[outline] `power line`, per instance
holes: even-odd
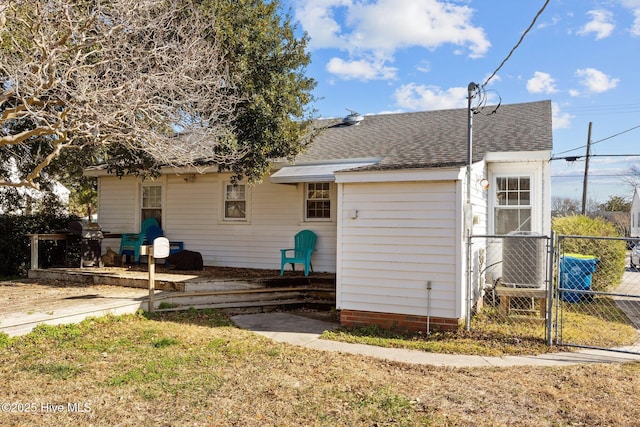
[[[637,125],[625,130],[601,139],[597,141],[590,143],[593,145],[613,138],[629,132],[636,129],[640,128],[640,125]],[[581,149],[586,147],[587,145],[586,144],[581,146],[567,150],[562,152],[556,153],[556,155],[563,154],[573,151]],[[552,160],[554,159],[552,156]]]
[[[640,157],[640,154],[591,154],[587,157]],[[586,155],[578,155],[576,156],[569,156],[557,157],[555,156],[550,158],[550,160],[558,160],[575,161],[582,158],[586,158]]]
[[[596,113],[600,115],[605,114],[614,114],[635,113],[640,111],[640,104],[634,103],[629,103],[627,104],[597,105],[578,106],[570,107],[563,107],[562,110],[564,112],[581,115],[592,114]]]
[[[490,80],[494,77],[503,66],[510,58],[515,51],[520,45],[523,41],[528,32],[532,29],[539,16],[541,15],[549,3],[550,0],[546,0],[544,4],[540,10],[536,14],[528,28],[524,31],[519,40],[509,53],[503,60],[493,73],[491,74],[481,86],[483,88],[488,84]]]
[[[635,175],[629,174],[590,174],[588,178],[623,178],[632,177]],[[565,179],[563,178],[572,179],[582,179],[585,177],[582,175],[551,175],[551,178],[560,179]]]
[[[627,133],[638,128],[640,128],[640,125],[637,125],[633,127],[618,133],[605,138],[599,140],[594,142],[592,142],[592,144],[596,144],[621,135],[625,133]]]

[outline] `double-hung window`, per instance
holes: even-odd
[[[161,226],[162,222],[162,186],[158,185],[143,185],[142,190],[141,217],[141,222],[149,218],[155,218]]]
[[[495,234],[500,235],[504,235],[513,232],[524,232],[532,230],[532,201],[531,176],[497,176],[496,181],[495,190],[496,198],[494,210],[494,224]]]
[[[247,191],[246,184],[238,184],[226,183],[224,186],[224,220],[237,221],[247,221]]]
[[[310,221],[331,221],[331,204],[332,198],[331,183],[327,182],[321,182],[317,183],[305,183],[305,220]]]

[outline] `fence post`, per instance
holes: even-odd
[[[467,298],[466,311],[465,328],[468,333],[471,327],[471,321],[472,289],[472,281],[471,277],[472,267],[471,263],[472,261],[471,249],[472,241],[471,230],[467,230],[467,235],[466,268],[467,266],[466,276]]]
[[[554,295],[555,281],[554,280],[555,276],[554,271],[554,267],[556,258],[555,232],[552,230],[549,240],[547,259],[548,265],[547,297],[546,302],[547,306],[546,331],[546,340],[548,345],[551,346],[552,342],[553,315]]]

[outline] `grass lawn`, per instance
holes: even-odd
[[[514,320],[503,316],[496,308],[486,308],[472,318],[470,331],[461,330],[453,333],[412,333],[384,330],[377,327],[341,328],[326,332],[321,336],[326,339],[394,348],[406,348],[431,352],[491,356],[522,355],[536,355],[550,352],[571,351],[570,347],[548,346],[546,342],[545,325],[535,318]],[[562,325],[562,342],[577,345],[610,348],[629,346],[639,341],[638,334],[633,324],[611,298],[599,297],[583,304],[564,303],[558,320]]]
[[[235,328],[224,316],[213,311],[188,311],[160,314],[94,318],[80,324],[56,327],[41,326],[28,335],[11,339],[0,337],[1,425],[42,426],[114,425],[239,426],[307,426],[526,425],[636,425],[640,417],[640,364],[585,365],[559,368],[528,367],[457,369],[407,365],[352,355],[317,351],[273,342],[250,332]]]

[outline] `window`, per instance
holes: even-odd
[[[158,222],[161,227],[162,225],[162,186],[156,185],[142,186],[142,200],[141,221],[154,217]]]
[[[527,176],[510,176],[508,177],[497,177],[495,186],[496,192],[494,226],[496,234],[502,235],[517,231],[531,231],[532,224],[531,217],[532,210],[531,199],[531,177]]]
[[[245,184],[225,184],[224,188],[224,220],[234,220],[239,221],[247,219],[246,213],[247,201],[247,191]]]
[[[321,183],[309,183],[305,184],[305,219],[313,221],[316,220],[331,220],[331,185],[328,181]]]

